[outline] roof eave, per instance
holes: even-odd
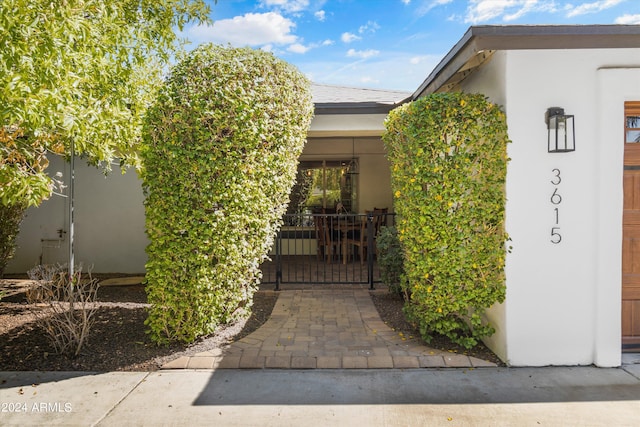
[[[441,88],[474,56],[484,51],[533,49],[576,49],[621,48],[640,47],[640,25],[529,25],[525,26],[471,26],[458,43],[454,46],[413,94],[411,99],[416,99],[421,96],[436,92]]]
[[[411,99],[410,95],[408,98],[395,103],[364,102],[340,103],[315,103],[315,115],[338,114],[388,114],[393,109]]]

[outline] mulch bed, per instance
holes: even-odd
[[[78,356],[73,358],[56,354],[45,333],[34,322],[24,292],[17,292],[0,299],[0,371],[155,371],[165,363],[176,358],[218,348],[240,339],[259,328],[268,319],[278,296],[271,292],[259,292],[255,294],[252,313],[249,318],[231,325],[221,326],[215,334],[201,339],[190,345],[178,344],[159,346],[151,342],[146,332],[146,294],[142,285],[124,286],[102,286],[98,292],[99,307],[96,313],[96,320],[87,343]],[[415,329],[404,317],[401,298],[391,294],[376,294],[371,297],[386,324],[406,337],[419,335]],[[435,337],[429,346],[436,348],[470,355],[499,363],[499,359],[482,344],[470,351],[453,344],[445,337]],[[11,279],[0,280],[0,289],[11,283]]]
[[[377,293],[372,295],[373,302],[377,310],[385,324],[405,337],[420,339],[420,332],[414,325],[407,320],[402,310],[404,301],[400,295],[389,293]],[[490,349],[481,343],[472,349],[466,349],[460,345],[453,343],[449,338],[435,333],[429,344],[424,344],[432,348],[459,354],[463,354],[485,360],[495,363],[499,366],[506,366]]]

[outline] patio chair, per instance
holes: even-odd
[[[318,259],[325,258],[327,263],[331,261],[334,255],[339,255],[339,236],[332,229],[330,219],[326,216],[320,215],[315,217],[315,230],[317,242],[317,255]]]
[[[360,229],[353,232],[351,236],[347,240],[347,246],[359,247],[359,255],[361,264],[364,264],[366,258],[368,246],[367,220],[362,221]],[[386,225],[387,219],[388,208],[374,208],[373,211],[366,210],[367,217],[371,214],[373,214],[372,222],[374,245],[375,248],[375,241],[382,225]]]

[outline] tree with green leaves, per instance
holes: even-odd
[[[91,163],[109,169],[110,162],[117,157],[124,166],[140,166],[137,151],[143,115],[161,81],[163,69],[181,46],[175,31],[190,22],[206,22],[209,9],[202,0],[0,0],[0,183],[0,201],[6,205],[37,205],[52,195],[56,182],[46,174],[49,153],[70,156],[72,145],[76,155],[82,155]]]
[[[248,312],[261,275],[259,267],[272,245],[286,209],[313,112],[313,105],[309,81],[294,67],[264,51],[203,45],[189,54],[175,67],[146,118],[142,148],[146,227],[149,240],[146,274],[148,299],[152,305],[147,322],[153,339],[158,342],[179,341],[189,342],[215,331],[218,325],[227,323]]]

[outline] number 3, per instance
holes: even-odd
[[[555,168],[551,171],[555,173],[555,179],[550,181],[554,185],[558,185],[560,184],[562,180],[560,176],[560,170],[556,168]]]

